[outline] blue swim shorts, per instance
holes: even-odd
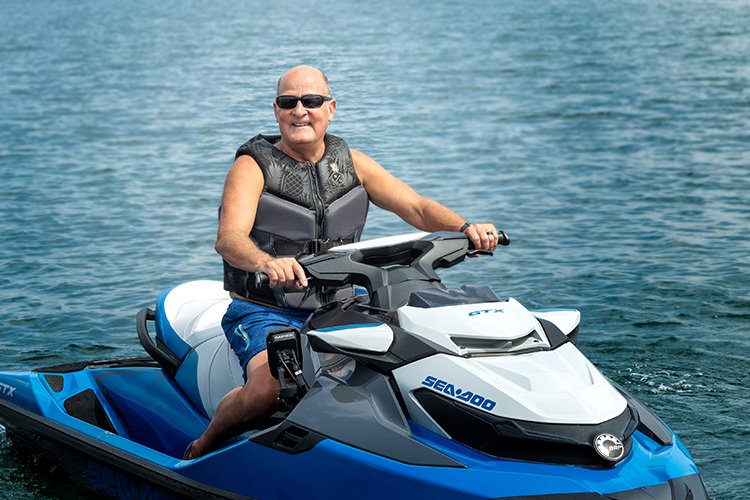
[[[289,327],[301,328],[310,314],[310,311],[288,311],[265,306],[240,299],[233,299],[228,308],[222,320],[222,327],[231,347],[238,357],[243,370],[243,377],[246,377],[246,365],[257,354],[266,349],[266,337],[273,330]]]

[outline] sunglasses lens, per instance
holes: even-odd
[[[321,107],[324,101],[323,96],[319,95],[304,95],[300,99],[304,107],[309,109],[313,109]]]
[[[292,109],[297,105],[298,98],[294,96],[278,96],[276,99],[277,106],[282,109]],[[303,104],[304,106],[304,101]]]
[[[331,99],[322,95],[312,94],[311,94],[300,97],[286,95],[278,96],[276,99],[276,103],[279,108],[287,110],[294,109],[296,106],[298,101],[301,101],[303,106],[308,109],[313,109],[320,108],[325,101]]]

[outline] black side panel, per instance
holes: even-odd
[[[318,442],[322,441],[325,437],[313,431],[307,430],[288,421],[284,421],[282,424],[266,433],[253,437],[252,441],[262,444],[287,453],[294,454],[301,453],[309,450],[315,446]]]
[[[540,318],[536,318],[542,326],[547,336],[550,343],[550,346],[553,350],[570,341],[568,337],[555,325],[551,322],[547,320]]]
[[[376,316],[368,313],[368,310],[363,311],[358,308],[356,303],[350,302],[333,302],[319,309],[312,314],[302,330],[313,329],[318,329],[335,326],[380,323],[384,322]]]
[[[614,464],[603,459],[595,451],[592,444],[597,434],[611,433],[623,440],[626,457],[633,443],[630,437],[634,431],[636,423],[629,407],[618,417],[597,425],[547,424],[502,418],[476,409],[438,394],[428,389],[420,389],[414,392],[415,397],[436,423],[454,439],[480,451],[499,457],[553,463],[599,467],[608,467]]]
[[[710,500],[708,493],[699,473],[670,480],[671,494],[671,499],[680,500]]]
[[[389,350],[389,352],[404,360],[404,364],[428,357],[438,353],[442,353],[453,354],[442,347],[436,344],[429,343],[413,335],[399,327],[391,326],[394,333],[394,341]]]
[[[498,497],[492,500],[709,500],[710,498],[699,474],[695,474],[670,480],[668,483],[614,493],[602,494],[588,492],[576,493],[504,497]]]
[[[643,404],[617,384],[615,386],[627,400],[629,405],[634,408],[638,414],[640,422],[637,429],[650,438],[662,445],[671,445],[673,442],[673,434],[665,424],[652,412]]]
[[[577,342],[579,334],[580,326],[581,325],[577,325],[571,332],[567,334],[569,341],[575,345]]]
[[[401,462],[414,465],[448,467],[465,467],[464,465],[414,439],[387,378],[362,365],[358,364],[345,383],[336,381],[326,376],[321,376],[289,416],[287,421],[305,429],[314,429],[322,435],[357,448]]]
[[[64,406],[68,414],[74,417],[96,426],[107,431],[118,434],[96,395],[92,389],[87,389],[69,398],[64,402]]]
[[[50,387],[53,391],[58,393],[63,391],[64,385],[64,377],[60,375],[45,374],[44,378]]]

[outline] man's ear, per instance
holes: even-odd
[[[335,114],[336,108],[336,99],[332,100],[328,103],[329,113],[328,121],[329,123],[332,121]]]

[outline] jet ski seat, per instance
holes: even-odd
[[[212,416],[224,395],[234,388],[244,384],[242,369],[222,330],[221,320],[231,300],[228,292],[224,290],[222,281],[201,280],[188,282],[162,292],[158,298],[154,315],[157,343],[160,348],[168,350],[176,359],[177,363],[174,380],[200,412],[208,417]]]

